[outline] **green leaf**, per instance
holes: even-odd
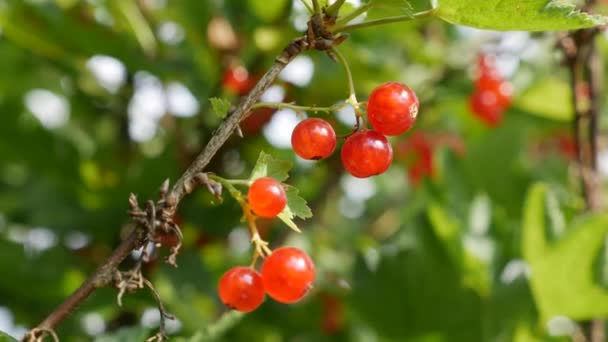
[[[526,202],[523,223],[523,230],[522,249],[525,259],[530,265],[532,270],[530,279],[531,287],[543,323],[547,322],[550,318],[556,315],[565,315],[576,320],[584,320],[596,317],[602,317],[608,314],[608,292],[595,282],[593,265],[603,245],[605,236],[608,231],[608,215],[604,214],[590,215],[585,216],[573,222],[564,236],[558,241],[554,243],[549,242],[546,235],[548,221],[547,206],[547,190],[545,185],[537,184],[530,189]]]
[[[309,208],[305,199],[299,196],[299,191],[297,188],[290,186],[286,186],[287,205],[285,208],[278,216],[288,227],[297,232],[301,232],[297,226],[292,220],[297,217],[302,219],[306,219],[312,217],[312,212],[310,208]]]
[[[552,76],[536,83],[526,90],[522,95],[517,97],[515,106],[529,113],[557,121],[565,121],[569,122],[573,119],[574,113],[570,88],[567,82],[557,77]],[[551,101],[546,100],[551,97]]]
[[[17,340],[13,338],[9,335],[1,331],[0,332],[0,342],[17,342]]]
[[[231,104],[227,99],[213,97],[208,100],[211,104],[213,112],[218,116],[218,117],[223,118],[227,115],[231,107]]]
[[[368,18],[375,18],[391,16],[402,15],[413,15],[413,9],[410,3],[406,0],[373,0],[369,2],[373,5],[368,12]]]
[[[260,154],[251,174],[250,180],[254,180],[263,177],[269,177],[281,182],[285,181],[289,177],[288,172],[292,169],[292,164],[291,162],[274,158],[273,156],[262,151]]]
[[[515,30],[538,31],[565,30],[585,28],[608,23],[606,16],[592,15],[580,11],[573,5],[561,0],[530,0],[526,1],[516,0],[437,0],[437,10],[435,14],[439,17],[454,24],[494,30]]]
[[[491,285],[491,275],[487,261],[481,259],[470,251],[466,247],[462,233],[462,224],[459,219],[450,215],[438,203],[432,203],[428,206],[427,215],[432,228],[439,239],[444,249],[449,256],[451,261],[460,268],[460,272],[463,284],[475,290],[481,295],[485,296],[489,294]],[[469,236],[470,241],[477,239],[481,241],[484,237],[474,236]]]

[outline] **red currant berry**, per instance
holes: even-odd
[[[225,72],[222,84],[223,84],[224,88],[231,92],[235,94],[242,95],[246,94],[251,88],[252,83],[250,79],[248,71],[242,66],[237,66],[229,69]]]
[[[316,160],[325,158],[331,155],[335,149],[336,145],[336,135],[334,130],[330,124],[325,120],[314,118],[310,118],[300,122],[295,128],[292,133],[291,140],[292,147],[297,155],[304,159],[311,160]]]
[[[262,279],[259,273],[248,267],[239,266],[230,269],[221,276],[218,287],[220,298],[225,305],[235,310],[243,312],[251,312],[261,305],[265,297],[263,283]]]
[[[262,177],[255,180],[249,189],[248,196],[248,201],[251,208],[256,215],[267,218],[273,218],[283,211],[286,205],[287,201],[286,193],[280,183],[273,179],[268,177]]]
[[[315,279],[315,268],[313,263],[309,256],[304,252],[296,248],[290,247],[282,247],[273,251],[273,253],[264,260],[261,271],[264,288],[267,294],[274,299],[279,302],[288,304],[296,302],[303,298],[311,287]]]
[[[384,135],[372,130],[368,130],[355,133],[346,140],[342,148],[341,155],[342,162],[346,170],[352,175],[359,178],[364,178],[384,173],[389,167],[393,159],[393,154],[392,147]]]
[[[491,127],[496,127],[502,122],[504,108],[499,103],[495,93],[488,91],[477,91],[470,97],[470,108],[474,115],[479,118],[482,122]]]
[[[385,135],[398,135],[404,133],[413,126],[417,116],[419,107],[419,103],[415,93],[407,86],[403,84],[394,82],[388,82],[374,89],[368,100],[367,109],[367,115],[372,126],[379,132]]]

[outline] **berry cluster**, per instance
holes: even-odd
[[[315,278],[315,268],[311,259],[305,252],[293,247],[282,247],[275,250],[264,261],[260,273],[250,267],[238,266],[227,271],[221,278],[219,284],[219,296],[223,303],[232,309],[243,312],[251,312],[261,305],[266,293],[272,298],[279,302],[289,304],[297,302],[303,298],[312,286]]]
[[[475,89],[470,98],[470,109],[474,115],[489,127],[497,127],[502,121],[504,111],[510,106],[512,97],[512,87],[510,83],[504,80],[496,68],[495,60],[494,56],[481,54],[478,58],[478,64],[477,77],[475,81]]]
[[[359,178],[364,178],[384,173],[389,167],[393,159],[393,150],[386,137],[402,134],[412,127],[418,114],[419,103],[415,93],[406,85],[394,82],[388,82],[374,89],[369,98],[367,105],[367,117],[373,129],[357,130],[347,138],[342,147],[341,154],[342,163],[347,171],[352,175]],[[292,134],[291,141],[295,153],[304,159],[315,160],[326,158],[332,154],[336,146],[336,133],[330,124],[324,120],[316,118],[309,118],[299,123],[295,128]]]
[[[313,284],[315,277],[315,268],[311,258],[304,252],[294,247],[282,247],[273,251],[264,261],[260,273],[252,267],[237,266],[227,271],[221,278],[219,284],[219,296],[223,303],[233,309],[243,312],[249,312],[254,310],[262,304],[266,293],[275,300],[282,303],[295,303],[304,297]],[[286,194],[281,184],[272,178],[268,177],[262,177],[254,181],[250,186],[247,198],[251,211],[259,217],[270,218],[275,217],[285,209],[287,202]]]
[[[247,312],[255,310],[263,301],[266,294],[280,303],[295,303],[304,297],[313,284],[315,277],[315,267],[310,257],[301,250],[291,247],[282,247],[272,251],[267,247],[267,243],[260,239],[254,224],[255,217],[272,218],[282,213],[287,204],[287,196],[282,184],[270,177],[260,177],[250,184],[246,202],[240,199],[245,215],[252,225],[252,241],[258,249],[255,256],[266,256],[259,273],[254,269],[255,259],[251,267],[237,266],[227,271],[221,278],[219,284],[219,296],[224,304],[238,311]],[[356,177],[364,178],[384,173],[393,161],[393,149],[386,137],[404,133],[412,127],[416,119],[419,105],[416,95],[408,86],[399,83],[389,82],[376,88],[372,93],[367,104],[367,117],[373,129],[364,128],[359,131],[359,125],[343,144],[341,154],[343,164],[347,171]],[[327,121],[316,118],[309,118],[299,123],[292,132],[291,143],[296,154],[307,160],[317,160],[326,158],[334,152],[337,144],[337,138],[334,129]],[[358,121],[361,115],[357,113]]]

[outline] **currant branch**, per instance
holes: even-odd
[[[212,158],[234,132],[238,125],[249,113],[254,103],[258,101],[264,91],[271,85],[288,63],[301,53],[314,47],[309,42],[315,39],[315,37],[304,36],[291,42],[276,59],[274,63],[252,90],[240,103],[237,107],[221,124],[203,150],[165,196],[152,209],[159,212],[169,209],[174,212],[182,198],[192,191],[194,186],[202,183],[196,175],[203,171]],[[151,231],[149,226],[141,216],[138,222],[134,216],[137,226],[129,236],[117,247],[104,264],[99,267],[81,286],[42,321],[39,325],[26,334],[23,341],[33,342],[42,341],[46,335],[55,336],[53,329],[71,313],[97,289],[111,285],[114,279],[116,270],[122,262],[131,252],[144,246]],[[154,219],[151,226],[155,225],[156,221]]]

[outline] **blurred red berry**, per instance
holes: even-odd
[[[248,93],[252,88],[254,84],[250,78],[247,70],[242,66],[236,66],[230,68],[225,72],[222,83],[224,88],[228,91],[238,95],[244,95]]]
[[[478,67],[476,79],[474,84],[475,89],[469,100],[470,109],[474,115],[489,127],[497,127],[502,121],[504,111],[510,106],[512,99],[513,89],[510,83],[504,80],[496,68],[495,57],[491,55],[481,54],[478,58]]]
[[[434,173],[433,142],[428,135],[420,132],[415,132],[404,141],[398,145],[398,154],[406,160],[408,172],[408,178],[411,184],[417,185],[426,177],[433,177]]]
[[[497,127],[502,121],[504,108],[498,104],[498,99],[495,93],[486,91],[476,91],[470,98],[469,105],[473,114],[485,124],[490,127]]]
[[[573,138],[573,137],[567,134],[562,134],[557,137],[558,150],[561,156],[568,160],[576,160],[576,143]]]
[[[334,334],[342,330],[344,323],[344,314],[343,305],[341,301],[337,298],[329,294],[321,294],[322,306],[322,318],[321,325],[322,329],[325,333],[329,335]]]
[[[260,132],[263,127],[272,117],[272,116],[277,110],[273,108],[264,107],[253,110],[240,124],[242,130],[245,135],[254,135]]]

